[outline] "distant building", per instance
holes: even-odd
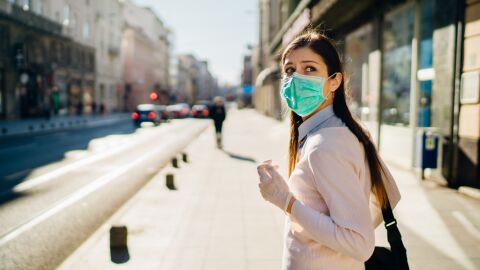
[[[188,55],[179,55],[177,58],[177,85],[176,100],[179,102],[186,102],[190,104],[195,104],[196,101],[201,100],[208,100],[212,99],[218,88],[216,79],[211,74],[208,67],[208,62],[198,60],[192,55],[186,54]]]
[[[97,0],[92,2],[95,7],[95,14],[93,28],[86,23],[83,28],[83,35],[87,36],[95,33],[96,63],[96,89],[94,98],[96,112],[117,112],[123,110],[123,90],[124,86],[123,77],[123,70],[121,60],[121,46],[123,26],[123,4],[115,0]]]
[[[150,93],[155,91],[161,99],[157,103],[167,103],[169,97],[170,83],[169,69],[170,67],[168,30],[163,24],[154,11],[149,8],[139,7],[127,0],[124,4],[123,10],[124,26],[121,49],[124,73],[125,91],[124,89],[125,109],[132,110],[137,104],[152,102],[149,98]]]
[[[241,87],[241,93],[240,106],[251,106],[252,104],[252,93],[254,88],[253,83],[253,73],[254,67],[252,61],[252,55],[250,54],[245,56],[244,55],[243,64],[243,68],[242,70],[240,83]]]
[[[280,75],[277,58],[271,50],[271,45],[276,37],[278,39],[277,35],[286,19],[281,14],[281,0],[259,0],[259,7],[260,18],[259,23],[259,42],[258,47],[255,52],[254,73],[255,82],[254,83],[255,91],[252,97],[252,102],[257,110],[267,115],[281,120],[282,105],[278,91]]]
[[[70,12],[70,8],[65,8],[63,13],[57,12],[50,1],[26,1],[14,3],[2,0],[0,6],[0,117],[10,119],[17,118],[46,117],[57,114],[80,114],[88,111],[94,87],[95,77],[95,57],[93,43],[81,42],[77,39],[72,39],[71,31],[65,29],[73,25],[77,26],[76,18]]]
[[[92,54],[95,60],[95,32],[94,23],[96,10],[94,2],[90,1],[62,0],[49,0],[47,1],[23,1],[33,3],[33,10],[35,10],[35,5],[42,5],[43,12],[44,16],[56,21],[62,25],[62,33],[76,43],[80,44],[89,49],[89,53]],[[68,78],[65,82],[67,87],[67,101],[69,114],[76,114],[91,113],[94,106],[96,69],[96,67],[88,72],[83,71],[79,72],[72,72],[65,70],[64,73]],[[81,53],[77,52],[77,49],[73,49],[65,52],[65,58],[71,55],[73,63],[82,61],[85,56]],[[61,79],[59,75],[59,82],[61,86]]]

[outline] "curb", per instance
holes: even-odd
[[[32,123],[19,124],[15,127],[8,127],[7,125],[0,123],[0,139],[13,137],[20,136],[24,136],[40,134],[65,130],[70,130],[83,127],[94,127],[100,125],[106,125],[111,124],[122,121],[125,121],[129,119],[128,115],[123,115],[108,116],[100,118],[91,118],[87,117],[81,118],[67,118],[59,120],[50,121],[35,121]]]
[[[478,200],[480,200],[480,189],[474,188],[473,187],[461,186],[460,188],[459,186],[458,192],[462,194]]]

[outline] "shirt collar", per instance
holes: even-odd
[[[333,116],[334,116],[333,106],[331,105],[330,105],[315,113],[300,125],[298,129],[299,133],[299,138],[298,136],[299,141],[303,139],[307,134],[315,128],[322,125],[326,120]]]

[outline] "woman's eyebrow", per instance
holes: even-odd
[[[304,60],[300,62],[303,63],[314,63],[319,64],[319,63],[313,60]],[[293,62],[288,60],[284,63],[284,66],[291,64],[293,64]]]
[[[302,60],[304,61],[300,61],[300,63],[313,63],[318,64],[318,62],[313,60]],[[284,66],[293,64],[293,62],[289,60],[287,60],[287,62],[286,60],[284,64],[283,64]]]
[[[305,61],[301,61],[301,63],[314,63],[318,64],[318,62],[311,60],[303,60]]]

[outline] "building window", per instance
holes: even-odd
[[[412,48],[411,44],[413,36],[415,9],[413,5],[409,5],[406,7],[388,14],[385,16],[383,37],[383,68],[382,85],[383,89],[382,96],[382,122],[386,124],[409,126],[410,102],[411,66],[412,52]]]
[[[64,26],[68,26],[70,23],[70,6],[67,4],[65,4],[63,11],[63,24]]]
[[[83,29],[83,36],[85,40],[89,40],[90,36],[90,27],[88,22],[84,22]]]
[[[345,51],[348,58],[346,68],[348,76],[348,86],[349,92],[352,98],[351,109],[354,112],[364,121],[374,120],[375,115],[370,112],[371,108],[370,103],[375,104],[374,100],[372,100],[372,96],[377,96],[377,93],[372,93],[372,91],[368,85],[368,68],[369,54],[373,49],[372,30],[373,28],[371,24],[366,24],[346,36],[345,45]]]
[[[432,67],[433,59],[433,48],[432,44],[433,32],[433,0],[423,0],[420,5],[421,11],[420,36],[419,61],[419,72],[417,73],[423,76],[418,76],[419,84],[418,118],[417,126],[422,127],[429,127],[431,124],[431,119],[432,111],[431,113],[432,93],[432,81],[434,72]]]
[[[0,69],[0,116],[3,116],[4,112],[4,103],[3,98],[5,94],[4,84],[3,79],[3,71],[4,70]]]
[[[10,0],[8,1],[12,4],[15,4],[21,7],[23,10],[28,11],[30,9],[31,5],[31,1],[29,0]]]
[[[42,0],[37,0],[35,5],[34,6],[31,2],[31,5],[33,5],[34,12],[36,12],[38,14],[43,14],[44,10],[43,12],[44,6],[44,1]],[[32,0],[29,1],[32,2]]]

